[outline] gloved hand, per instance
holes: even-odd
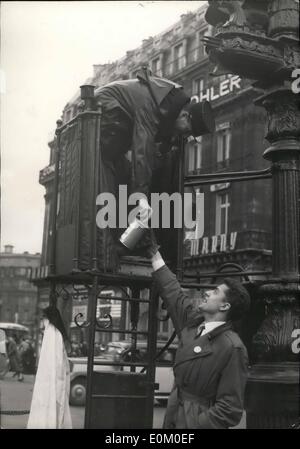
[[[118,257],[129,256],[133,255],[132,253],[126,246],[119,242],[116,242],[115,245],[115,249],[118,256]]]
[[[144,235],[136,247],[136,250],[134,250],[134,254],[139,253],[137,254],[146,257],[150,259],[156,254],[160,247],[157,242],[153,229],[149,228],[150,229],[147,229]]]

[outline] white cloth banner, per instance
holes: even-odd
[[[29,418],[27,426],[28,429],[63,429],[72,428],[72,424],[69,405],[70,377],[69,363],[62,336],[60,332],[46,319],[45,322],[45,328],[33,393]]]

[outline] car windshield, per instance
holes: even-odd
[[[133,355],[130,349],[130,343],[127,344],[129,345],[109,343],[104,350],[101,355],[108,358],[113,358],[117,355],[121,355],[122,361],[132,361],[132,357]],[[176,348],[168,348],[157,358],[156,363],[164,365],[171,365],[174,363]],[[148,351],[147,346],[143,345],[143,347],[138,343],[134,355],[134,359],[142,362],[148,360]],[[157,354],[161,348],[161,345],[158,345],[157,350]]]
[[[120,354],[126,349],[118,345],[111,345],[110,343],[102,353],[102,355],[106,356],[104,355],[112,356],[116,354]]]

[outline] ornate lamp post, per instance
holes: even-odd
[[[264,301],[266,313],[263,321],[253,338],[251,352],[255,355],[247,388],[246,396],[247,428],[287,428],[299,419],[299,372],[298,355],[292,352],[293,329],[300,329],[299,282],[299,182],[300,160],[300,104],[298,96],[291,90],[292,73],[300,63],[299,38],[299,0],[242,0],[240,1],[209,1],[206,17],[207,22],[215,28],[215,36],[205,38],[207,48],[211,61],[215,63],[214,74],[233,73],[253,80],[253,86],[261,90],[261,95],[254,103],[266,109],[268,117],[266,138],[271,145],[262,156],[271,161],[272,167],[273,199],[273,209],[272,278],[260,288],[261,301]]]

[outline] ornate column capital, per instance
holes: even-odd
[[[300,100],[298,96],[294,94],[288,86],[277,87],[267,91],[264,95],[257,98],[254,104],[265,108],[268,118],[266,138],[270,143],[274,143],[284,139],[284,147],[291,150],[300,151]],[[267,150],[265,155],[269,154],[270,150]],[[282,149],[281,147],[277,145],[278,149]]]

